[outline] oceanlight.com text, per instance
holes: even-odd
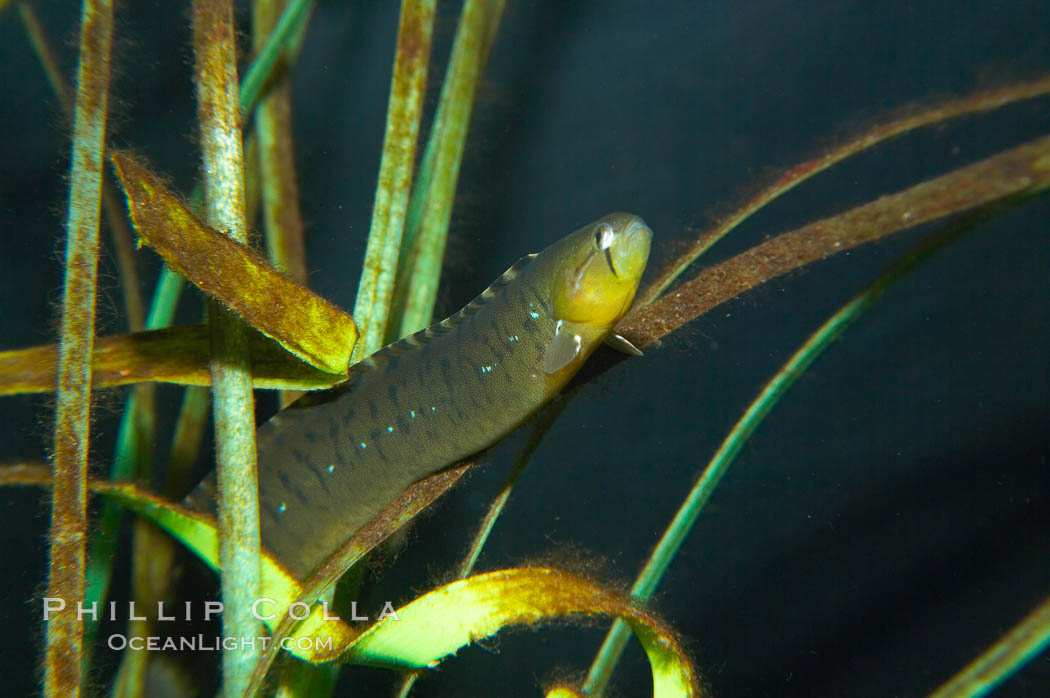
[[[107,640],[107,645],[111,650],[120,651],[127,649],[134,651],[231,651],[239,648],[254,651],[267,651],[274,639],[267,636],[241,638],[203,635],[171,637],[150,636],[146,637],[136,636],[129,637],[122,634],[112,634]],[[332,651],[334,640],[330,637],[283,637],[277,642],[283,650],[306,652],[315,651]]]

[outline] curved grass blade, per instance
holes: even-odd
[[[439,497],[451,489],[475,463],[469,460],[433,474],[413,484],[387,506],[372,520],[362,528],[303,582],[296,602],[311,603],[331,588],[342,575],[369,552],[410,521]],[[300,626],[293,617],[286,616],[274,627],[270,645],[264,652],[254,671],[248,695],[253,695],[261,686],[266,674],[276,657],[282,639],[300,631]]]
[[[717,242],[765,206],[814,176],[851,157],[870,148],[914,130],[961,117],[994,110],[1019,101],[1043,96],[1050,93],[1050,74],[1040,79],[987,92],[979,92],[912,115],[884,123],[812,160],[796,165],[740,208],[729,214],[712,230],[702,235],[686,252],[681,255],[643,292],[638,294],[644,304],[652,303],[694,262]]]
[[[787,391],[808,368],[845,330],[897,283],[965,232],[992,215],[998,207],[991,206],[972,214],[923,241],[918,246],[889,268],[825,322],[790,358],[750,405],[728,434],[685,499],[647,561],[631,590],[631,597],[646,602],[652,595],[718,484],[746,442]],[[590,670],[583,691],[590,695],[603,695],[628,639],[626,626],[617,621],[609,631]]]
[[[649,305],[637,306],[615,329],[637,346],[643,348],[721,303],[784,273],[910,227],[1020,195],[1030,195],[1050,188],[1050,136],[1043,137],[829,218],[824,219],[766,241],[726,261],[702,271],[695,277]]]
[[[111,157],[127,194],[129,210],[140,236],[163,256],[168,263],[208,294],[220,300],[257,329],[278,341],[296,356],[329,373],[345,374],[357,333],[352,318],[325,300],[294,283],[275,270],[259,255],[243,244],[218,233],[204,224],[177,200],[148,169],[126,153],[116,153]]]
[[[92,386],[96,389],[119,386],[148,381],[198,386],[211,386],[211,378],[208,371],[209,337],[206,325],[167,328],[131,334],[98,338],[93,357]],[[252,357],[253,387],[265,389],[288,389],[311,390],[327,388],[345,380],[345,376],[320,371],[295,359],[274,341],[260,334],[252,332],[247,336]],[[53,392],[55,388],[57,345],[43,345],[35,347],[0,352],[0,395]]]
[[[623,597],[581,577],[560,570],[545,568],[519,568],[487,573],[460,580],[431,591],[396,611],[396,615],[381,619],[354,640],[343,656],[343,661],[408,670],[433,668],[444,658],[461,648],[511,625],[532,625],[573,616],[611,615],[623,619],[640,640],[649,658],[654,686],[654,698],[698,696],[700,691],[696,676],[689,660],[667,627]]]
[[[958,674],[930,694],[930,698],[975,698],[987,694],[1050,646],[1050,597],[1041,603],[1020,622]]]
[[[694,669],[669,628],[619,594],[573,574],[550,568],[525,568],[496,571],[461,580],[429,592],[357,635],[342,621],[324,620],[319,606],[295,630],[294,638],[332,637],[331,650],[305,649],[297,643],[288,643],[285,648],[311,663],[335,660],[403,669],[421,669],[434,666],[457,649],[512,625],[541,623],[574,616],[610,615],[624,618],[641,640],[652,665],[655,697],[662,698],[700,695]],[[218,537],[214,520],[141,491],[135,484],[92,481],[90,490],[118,501],[169,531],[215,568],[218,563]],[[263,590],[275,603],[259,608],[287,618],[291,601],[310,592],[265,551],[262,557]],[[0,485],[51,485],[50,475],[42,465],[20,465],[0,468]],[[270,646],[278,644],[281,636],[275,633]],[[374,534],[384,529],[382,525],[372,528]]]
[[[937,187],[921,185],[779,236],[725,262],[708,269],[659,302],[634,310],[616,329],[638,344],[647,346],[714,307],[778,275],[902,229],[909,210],[929,211],[924,219],[931,220],[962,211],[978,202],[1042,191],[1050,182],[1050,139],[1044,138],[936,179]],[[161,361],[168,349],[162,346],[163,341],[186,342],[180,347],[194,356],[195,337],[167,339],[162,332],[100,339],[97,347],[95,386],[104,387],[149,380],[208,386],[210,380],[201,373],[202,364],[194,359],[181,367],[168,361],[151,370],[148,361]],[[54,346],[0,352],[0,395],[53,390]],[[253,341],[257,387],[275,388],[300,387],[304,389],[330,387],[341,378],[305,369],[297,374],[265,341]],[[943,190],[965,190],[976,197],[954,196],[947,200],[939,196]],[[168,332],[198,332],[190,327]],[[763,261],[756,271],[755,258]]]
[[[511,470],[496,496],[490,504],[486,513],[469,545],[467,554],[462,561],[456,571],[456,579],[467,578],[473,571],[484,547],[514,489],[529,463],[533,454],[546,435],[550,427],[568,404],[567,399],[557,399],[552,403],[548,404],[531,420],[529,437],[519,453]],[[407,698],[420,675],[415,673],[411,673],[404,676],[395,695],[399,698]]]

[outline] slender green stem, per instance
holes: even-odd
[[[153,384],[145,383],[135,386],[126,403],[118,433],[115,452],[110,471],[111,481],[135,478],[146,487],[152,472],[152,446],[155,436],[154,410],[155,392]],[[143,519],[135,519],[132,531],[132,598],[144,608],[156,607],[156,602],[165,599],[175,543]],[[107,500],[103,504],[88,560],[88,605],[95,602],[102,603],[108,594],[120,524],[124,510],[120,504]],[[151,652],[124,652],[109,694],[114,698],[136,698],[144,693]],[[165,268],[161,274],[146,323],[148,329],[170,326],[183,284],[183,277]],[[148,616],[145,620],[128,621],[128,637],[147,637],[153,634],[154,620]],[[100,622],[92,617],[85,626],[86,642],[95,638]],[[191,386],[184,394],[204,393],[207,399],[208,390]],[[169,481],[175,464],[169,458],[168,469]],[[180,412],[177,427],[182,425],[183,416]]]
[[[532,456],[554,423],[569,403],[568,396],[563,395],[557,398],[543,409],[530,423],[528,439],[518,454],[511,472],[492,502],[469,547],[468,552],[457,571],[457,578],[464,578],[472,573],[487,541],[513,490],[530,461]]]
[[[514,489],[529,463],[532,456],[554,422],[569,403],[567,396],[563,396],[544,408],[530,424],[530,433],[526,443],[517,456],[513,468],[490,505],[472,540],[467,553],[456,572],[457,579],[464,579],[473,572],[482,551],[506,505]],[[395,695],[399,698],[407,698],[419,677],[419,674],[405,674]]]
[[[258,182],[261,191],[264,236],[268,258],[275,267],[303,286],[307,284],[305,244],[299,206],[299,197],[294,152],[290,72],[286,73],[260,100],[256,109],[253,141],[256,145]],[[253,20],[253,42],[257,55],[261,55],[274,39],[276,25],[289,4],[284,0],[257,0],[252,4]],[[279,397],[281,408],[291,404],[301,393],[297,391],[281,391]],[[255,206],[249,201],[249,218]],[[247,80],[242,80],[242,100],[244,84]],[[246,171],[250,172],[254,169],[249,165]]]
[[[884,295],[888,289],[988,214],[988,208],[946,228],[923,242],[912,251],[881,274],[878,278],[831,317],[798,349],[749,406],[722,443],[679,509],[650,556],[631,590],[631,597],[644,601],[650,598],[721,479],[746,442],[790,387],[841,333]],[[617,621],[610,630],[591,668],[583,689],[588,695],[602,695],[629,637],[630,631],[624,623]]]
[[[69,607],[84,600],[87,532],[86,490],[94,329],[97,286],[98,236],[112,32],[112,3],[108,0],[84,0],[81,13],[80,52],[74,118],[70,196],[68,209],[64,285],[57,382],[57,405],[54,432],[52,514],[50,533],[50,559],[48,597],[62,599]],[[69,612],[56,614],[47,622],[44,687],[45,695],[80,696],[82,678],[83,626],[77,613]]]
[[[314,5],[313,0],[290,0],[288,5],[277,21],[274,29],[250,65],[241,83],[238,95],[242,122],[248,118],[274,75],[283,66],[282,59],[290,62],[297,53]],[[190,195],[190,207],[195,210],[199,209],[204,197],[203,185],[199,181]]]
[[[309,18],[313,0],[291,0],[264,42],[243,81],[240,96],[242,112],[249,112],[261,95],[261,87],[274,69],[277,60],[302,31]],[[98,528],[99,532],[92,544],[88,575],[88,604],[93,600],[101,601],[107,593],[111,571],[111,560],[116,542],[116,529],[120,519],[117,506],[107,501],[104,505]],[[137,461],[133,454],[141,452],[141,444],[153,442],[148,432],[143,430],[139,404],[133,393],[129,398],[120,425],[110,478],[115,480],[129,477],[142,469],[133,465]],[[170,326],[184,283],[183,277],[164,266],[157,283],[144,329],[150,330]],[[68,88],[62,79],[52,52],[31,4],[21,2],[19,8],[31,40],[52,85],[59,97],[68,100]],[[184,399],[195,413],[201,400],[188,394]],[[131,316],[132,304],[127,303],[132,331],[139,329]],[[89,619],[87,629],[90,637],[98,623]],[[126,265],[121,264],[121,279],[127,279]],[[281,179],[286,186],[289,181],[294,188],[294,176]],[[138,286],[130,278],[122,286]],[[183,443],[177,436],[174,443]],[[190,392],[201,392],[191,387]]]
[[[272,265],[303,286],[307,284],[306,255],[299,201],[294,152],[290,71],[285,71],[260,99],[255,111],[254,139],[246,138],[248,153],[252,152],[250,144],[255,143],[257,181],[248,190],[250,195],[254,188],[261,191],[264,237],[267,255]],[[275,695],[279,698],[294,698],[298,696],[322,697],[331,695],[339,669],[338,665],[315,666],[298,662],[289,662],[282,667]],[[289,3],[284,0],[256,0],[252,4],[253,42],[257,57],[264,55],[276,35],[276,25]],[[301,391],[279,391],[280,408],[293,403]],[[249,216],[255,208],[249,200]],[[248,173],[254,169],[249,164]],[[250,75],[242,83],[242,88]]]
[[[353,315],[359,327],[360,337],[353,351],[351,362],[356,362],[378,350],[384,343],[392,299],[412,178],[428,68],[435,7],[435,0],[404,0],[401,9],[397,45],[388,107],[383,151],[376,190],[370,231]]]
[[[296,43],[308,21],[314,5],[313,0],[290,0],[263,44],[257,50],[257,54],[245,74],[240,86],[239,101],[242,116],[246,117],[254,108],[280,59],[288,56],[288,49]]]
[[[57,97],[63,112],[67,117],[71,116],[74,108],[72,93],[65,79],[54,51],[32,3],[27,1],[18,2],[19,15],[31,45],[47,77],[48,81]]]
[[[431,321],[461,162],[478,80],[503,10],[503,0],[465,0],[432,129],[409,205],[405,225],[405,237],[397,277],[401,279],[395,292],[393,315],[399,321],[391,324],[388,340],[407,335],[428,325]]]
[[[1047,598],[1028,614],[1025,618],[954,677],[930,694],[930,698],[971,698],[986,695],[1050,645],[1050,598]]]
[[[216,301],[210,303],[212,358],[211,365],[219,494],[220,561],[224,635],[238,639],[234,647],[223,652],[224,690],[228,696],[241,696],[245,692],[258,652],[254,645],[245,645],[243,640],[261,635],[261,625],[248,611],[258,594],[260,578],[260,550],[253,407],[250,359],[247,349],[247,328]],[[198,106],[207,196],[207,219],[210,225],[243,244],[247,243],[241,137],[232,0],[195,0],[193,7],[193,33]]]
[[[268,256],[274,267],[288,275],[298,283],[305,284],[307,280],[303,228],[299,210],[299,196],[294,155],[291,106],[291,81],[286,73],[259,101],[256,111],[254,131],[258,145],[259,170],[265,241]],[[253,17],[253,43],[257,52],[256,65],[275,40],[277,23],[289,4],[283,0],[255,0],[252,5]],[[242,82],[241,94],[242,100],[251,70]]]
[[[110,470],[110,479],[116,481],[146,474],[154,437],[152,401],[152,391],[146,392],[136,389],[128,397],[118,430],[116,448]],[[87,571],[86,604],[89,608],[93,602],[101,603],[107,596],[112,574],[112,562],[117,543],[123,507],[107,500],[103,504],[95,535],[91,542]],[[146,323],[146,329],[156,329],[170,325],[183,284],[183,277],[165,268],[161,274]],[[97,632],[99,621],[88,616],[85,627],[85,643],[89,647]]]

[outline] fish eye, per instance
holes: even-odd
[[[595,249],[600,250],[607,250],[612,244],[615,237],[615,232],[612,226],[607,223],[601,223],[595,227],[593,242]]]

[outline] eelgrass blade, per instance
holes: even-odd
[[[84,0],[81,13],[80,50],[73,134],[70,199],[68,209],[63,302],[58,365],[58,393],[54,433],[52,510],[48,596],[60,598],[70,604],[84,600],[87,529],[86,511],[91,379],[97,283],[98,240],[102,171],[109,86],[109,69],[112,34],[112,3],[108,0]],[[80,696],[82,677],[83,626],[76,613],[57,614],[47,622],[44,676],[44,694],[51,696]]]
[[[383,150],[375,196],[370,230],[353,314],[358,323],[361,337],[351,357],[354,364],[384,346],[408,203],[424,97],[435,11],[435,0],[402,0],[397,45],[387,113]]]
[[[564,397],[547,406],[532,420],[528,439],[518,454],[510,474],[505,480],[496,496],[489,505],[488,509],[468,547],[468,551],[456,571],[456,579],[463,579],[472,574],[482,551],[521,476],[530,462],[532,456],[550,428],[567,405],[569,401]],[[407,698],[420,675],[409,672],[403,677],[396,693],[397,698]]]
[[[31,45],[59,102],[63,111],[67,116],[71,116],[74,108],[72,93],[64,77],[57,57],[51,47],[51,43],[47,38],[46,33],[33,4],[29,2],[18,2],[19,15]]]
[[[223,648],[223,687],[227,696],[243,696],[257,655],[253,644],[245,645],[241,639],[259,637],[262,625],[248,612],[260,589],[260,548],[254,412],[250,361],[247,344],[247,328],[216,301],[211,301],[210,314],[215,433],[219,499],[219,545],[221,594],[224,605],[222,619],[224,636],[238,638],[233,648]],[[205,177],[207,219],[210,225],[244,246],[247,242],[243,177],[243,163],[232,0],[195,0],[193,4],[193,27],[196,85]]]
[[[95,389],[145,382],[161,382],[194,386],[211,386],[211,379],[208,367],[210,339],[205,325],[172,327],[139,333],[96,338],[93,360],[92,383]],[[320,371],[294,358],[279,345],[261,334],[251,331],[248,338],[253,366],[253,387],[261,389],[280,389],[313,390],[327,388],[345,380],[344,376]],[[0,352],[0,396],[24,393],[45,393],[54,391],[57,361],[57,345],[46,345]]]
[[[975,698],[987,694],[1050,646],[1050,598],[1047,598],[1028,614],[1025,618],[954,677],[930,694],[930,698]]]
[[[527,567],[494,571],[442,586],[387,614],[359,633],[337,618],[323,619],[323,609],[314,605],[305,621],[293,621],[289,611],[294,600],[312,601],[317,595],[268,554],[261,560],[266,572],[268,598],[274,610],[268,621],[277,624],[268,647],[268,657],[276,656],[278,640],[289,636],[281,630],[297,625],[295,638],[310,640],[309,647],[293,641],[287,650],[310,663],[322,663],[340,659],[362,664],[416,670],[434,666],[460,649],[509,626],[545,624],[564,617],[611,616],[626,619],[649,657],[655,698],[694,698],[701,695],[695,669],[672,630],[664,622],[640,608],[620,593],[579,575],[552,568]],[[218,562],[215,520],[148,493],[132,483],[90,482],[91,491],[120,501],[179,538],[213,568]],[[29,462],[0,467],[0,485],[50,485],[48,471]],[[365,528],[323,567],[343,559],[358,540],[364,550],[375,544],[377,533],[393,521]],[[458,475],[443,470],[408,488],[418,496],[431,486],[426,482],[459,477],[470,465],[460,465]],[[397,506],[385,509],[396,519],[407,520],[404,508],[425,505],[404,493]],[[560,688],[556,695],[576,695],[567,688]],[[310,577],[328,576],[322,569]],[[249,695],[253,695],[258,684],[252,685]]]
[[[302,221],[300,215],[292,129],[292,95],[290,71],[285,71],[261,98],[255,110],[253,139],[245,139],[249,146],[254,143],[258,175],[254,183],[261,196],[265,245],[268,258],[273,266],[304,287],[307,283],[306,258]],[[289,662],[283,667],[275,694],[280,698],[307,696],[318,698],[331,695],[338,672],[337,664],[318,667],[298,662]],[[256,53],[264,51],[282,11],[289,5],[285,0],[256,0],[252,4],[252,38]],[[287,406],[303,393],[299,391],[281,391],[278,397],[281,409]],[[249,199],[249,217],[255,208]],[[252,182],[247,182],[249,193],[253,191]]]
[[[898,119],[876,126],[861,135],[834,148],[817,158],[793,167],[754,197],[724,218],[714,229],[704,234],[685,252],[681,255],[646,289],[638,294],[643,304],[653,303],[696,260],[722,238],[768,204],[819,173],[865,150],[914,130],[965,116],[994,110],[1015,102],[1050,94],[1050,74],[1040,79],[985,92],[980,92]]]
[[[247,118],[264,92],[264,88],[280,65],[281,58],[290,59],[297,51],[298,43],[308,22],[314,6],[314,0],[288,0],[287,4],[275,22],[261,34],[267,38],[262,43],[255,46],[256,55],[244,76],[239,89],[239,101],[242,118]]]
[[[254,130],[258,165],[257,170],[263,213],[263,229],[267,255],[272,265],[304,287],[307,282],[305,244],[299,206],[299,195],[294,153],[290,71],[286,73],[262,96],[255,110]],[[257,56],[262,55],[277,35],[275,29],[289,3],[284,0],[256,0],[252,5],[252,31],[253,45]],[[295,391],[281,391],[279,398],[281,408],[286,407],[302,393]],[[254,208],[249,200],[249,218]],[[246,81],[242,80],[242,102]]]
[[[110,178],[102,177],[102,211],[110,229],[115,251],[125,309],[130,330],[135,331],[143,329],[145,312],[139,285],[139,278],[134,253],[133,237],[126,221],[119,198],[113,189]],[[31,2],[18,2],[18,9],[26,34],[54,92],[64,115],[71,120],[73,115],[72,94],[59,66],[58,60],[47,37],[45,30]]]
[[[134,387],[128,397],[118,432],[117,445],[110,473],[111,478],[120,479],[146,473],[149,467],[148,457],[153,439],[153,387],[142,385]],[[145,323],[144,310],[132,234],[110,179],[103,176],[101,198],[102,210],[111,232],[128,326],[132,332],[142,330]],[[103,599],[108,592],[114,551],[121,514],[118,505],[107,501],[103,506],[87,556],[85,606],[89,608]],[[32,3],[20,1],[18,8],[27,36],[65,115],[72,120],[73,106],[72,95],[58,64],[54,51]],[[98,619],[86,615],[84,630],[84,656],[85,671],[89,666]]]
[[[148,444],[152,443],[152,388],[144,385],[136,388],[129,396],[118,433],[117,446],[110,475],[111,479],[123,479],[148,470]],[[241,93],[242,107],[246,112],[250,110],[282,52],[293,55],[312,8],[313,2],[293,0],[272,34],[267,28],[268,37],[245,79],[248,89]],[[131,331],[143,329],[143,309],[130,232],[108,179],[103,177],[102,204],[113,235],[125,307]],[[86,606],[102,601],[108,592],[113,556],[120,519],[119,506],[106,500],[97,527],[97,535],[92,539],[87,571]],[[65,112],[72,117],[72,97],[32,3],[19,2],[19,13],[31,43]],[[158,282],[149,319],[144,323],[148,330],[169,326],[183,282],[179,275],[164,267]],[[85,646],[90,649],[98,623],[88,615],[85,630]],[[190,397],[201,390],[191,389]],[[189,398],[189,403],[196,404],[199,400]],[[119,678],[115,691],[123,683]]]
[[[397,619],[389,616],[380,619],[352,641],[343,656],[344,661],[413,670],[430,667],[464,647],[512,625],[544,623],[570,616],[615,616],[624,620],[639,639],[648,657],[652,675],[654,698],[695,698],[701,695],[700,686],[690,660],[670,629],[663,623],[614,591],[574,574],[551,568],[525,567],[488,572],[450,583],[421,596],[397,610]],[[572,695],[565,686],[558,686],[556,696]]]
[[[155,388],[147,384],[135,385],[127,400],[119,428],[109,478],[114,481],[133,479],[146,485],[152,474],[152,447],[155,437]],[[144,608],[156,607],[156,603],[164,598],[167,587],[158,582],[170,578],[170,564],[174,549],[170,537],[161,534],[145,520],[135,519],[132,530],[132,599]],[[120,504],[107,500],[103,504],[88,557],[86,605],[102,604],[108,595],[123,509]],[[151,652],[124,652],[110,691],[111,698],[137,698],[144,693]],[[145,323],[148,329],[170,326],[183,284],[182,277],[164,267]],[[153,634],[154,622],[152,618],[128,620],[127,638],[148,637]],[[85,642],[93,642],[99,627],[99,619],[89,617],[85,626]],[[90,653],[85,653],[85,659],[90,660]]]
[[[146,476],[154,437],[154,396],[152,390],[134,389],[128,397],[118,430],[116,445],[109,476],[112,481]],[[112,564],[122,517],[122,507],[107,500],[103,504],[91,543],[87,562],[85,606],[91,608],[93,603],[102,603],[107,597],[112,574]],[[147,330],[170,325],[183,284],[182,277],[165,268],[162,272],[146,324]],[[87,658],[100,622],[89,615],[85,620],[85,645],[88,649]],[[99,376],[98,353],[99,345],[97,341],[93,358],[93,382],[97,387]],[[129,370],[125,361],[120,368],[114,367],[119,372]]]
[[[293,144],[291,105],[291,83],[287,73],[260,97],[255,111],[254,132],[258,143],[259,169],[263,209],[263,224],[267,255],[274,267],[305,286],[306,268],[302,221],[299,212],[299,196]],[[266,65],[261,60],[282,37],[276,30],[279,21],[289,24],[295,13],[286,18],[281,14],[293,4],[284,0],[257,0],[252,3],[253,47],[256,53],[256,60],[242,82],[241,99],[245,100],[246,89],[250,90],[249,80]],[[313,4],[295,0],[300,6]]]
[[[764,242],[730,259],[701,271],[698,275],[652,303],[638,306],[616,327],[617,331],[637,346],[643,348],[721,303],[782,274],[901,230],[1012,197],[1039,192],[1050,186],[1050,136],[1045,136],[837,215],[807,225]]]
[[[292,353],[314,366],[330,373],[345,375],[358,332],[351,317],[329,302],[297,284],[273,268],[264,257],[241,241],[228,236],[201,221],[167,189],[162,181],[132,156],[120,152],[110,155],[126,192],[129,210],[141,238],[150,245],[174,268],[211,296],[221,301],[257,329],[280,342]]]
[[[940,231],[922,242],[904,257],[890,267],[831,317],[795,352],[750,405],[728,434],[685,499],[647,561],[631,590],[631,597],[646,602],[652,595],[718,484],[746,442],[787,391],[818,357],[855,321],[867,310],[877,303],[890,288],[977,223],[987,219],[998,205],[991,205]],[[603,694],[629,637],[627,628],[617,621],[608,633],[590,670],[583,688],[586,694],[599,696]]]
[[[931,221],[971,209],[975,204],[1038,192],[1050,185],[1050,139],[1045,138],[998,154],[975,164],[835,216],[780,235],[718,265],[709,268],[658,302],[634,310],[616,329],[640,346],[647,346],[705,312],[777,276],[911,226],[917,220]],[[197,328],[187,328],[98,339],[95,361],[95,386],[100,387],[123,385],[146,380],[209,386],[210,381],[199,360]],[[258,338],[252,340],[256,387],[314,389],[332,386],[340,377],[311,369],[282,355],[274,343]],[[0,351],[0,395],[54,390],[55,346]],[[178,276],[168,272],[164,277],[174,289],[178,286]],[[916,211],[925,213],[909,218],[903,214]],[[764,262],[756,267],[758,257]]]
[[[310,604],[331,588],[345,572],[379,544],[414,518],[434,501],[452,488],[476,463],[472,458],[450,466],[412,484],[322,563],[320,567],[304,580],[297,600]],[[250,688],[251,695],[261,687],[266,674],[279,652],[281,640],[292,633],[298,623],[292,616],[285,614],[273,630],[270,642],[254,671]]]
[[[296,43],[301,37],[313,6],[312,0],[292,0],[280,17],[246,74],[239,94],[242,113],[249,114],[283,54],[286,59],[296,53]],[[104,600],[108,592],[119,521],[119,506],[108,500],[104,503],[88,562],[87,603]],[[143,408],[133,392],[126,405],[117,439],[117,447],[110,475],[111,479],[127,478],[133,472],[142,472],[143,466],[130,455],[132,451],[140,452],[130,440],[131,434],[139,434],[139,440],[151,443],[153,439],[140,427],[133,429],[131,425],[141,425]],[[182,276],[164,266],[157,282],[145,328],[151,330],[170,326],[184,282]],[[18,5],[31,41],[60,100],[68,91],[31,3],[23,2]],[[128,273],[135,268],[127,262],[120,231],[114,229],[114,235],[129,321],[132,330],[142,329],[135,321],[136,307],[128,290],[139,288],[136,278]],[[208,392],[191,386],[184,396],[183,406],[178,423],[185,430],[194,430],[201,409],[206,409]],[[173,462],[169,463],[169,481],[180,481],[193,462],[197,446],[193,445],[194,455],[182,459],[190,465],[180,468]],[[104,180],[103,202],[111,227],[125,220],[111,214],[110,180]],[[93,638],[98,623],[88,617],[86,637]],[[173,449],[194,440],[177,434],[174,439]],[[199,385],[211,385],[209,378]],[[199,190],[198,200],[203,197],[203,190]]]
[[[171,497],[181,497],[190,487],[193,468],[199,454],[210,404],[210,390],[192,386],[184,391],[169,450],[168,465],[165,478],[164,493]]]
[[[421,329],[431,323],[461,161],[478,81],[503,11],[503,0],[465,0],[431,132],[412,194],[405,223],[405,235],[397,273],[398,282],[387,340],[392,341]]]

